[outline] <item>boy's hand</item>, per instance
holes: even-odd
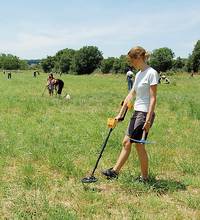
[[[116,121],[120,121],[120,120],[122,117],[119,113],[115,118]]]
[[[109,128],[115,128],[117,124],[117,120],[114,118],[108,118],[107,124]]]
[[[146,121],[143,127],[143,131],[144,129],[146,133],[148,133],[150,128],[151,124],[148,120],[147,123]]]

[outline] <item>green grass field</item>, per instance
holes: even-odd
[[[200,75],[191,78],[187,75],[179,74],[170,78],[172,83],[168,85],[163,84],[158,86],[158,98],[155,123],[151,130],[148,138],[157,144],[147,146],[150,162],[150,169],[151,181],[147,184],[137,183],[134,179],[139,175],[139,168],[138,159],[134,148],[118,179],[114,181],[108,181],[99,174],[102,169],[111,167],[115,162],[121,149],[121,144],[131,113],[129,112],[124,122],[119,124],[112,133],[102,159],[96,172],[96,176],[99,180],[96,184],[84,185],[79,181],[84,177],[89,175],[95,163],[103,141],[107,134],[108,130],[106,123],[108,117],[113,117],[118,113],[120,101],[127,95],[127,87],[124,75],[61,76],[65,83],[64,94],[69,93],[72,98],[69,102],[53,97],[49,97],[47,93],[42,97],[42,93],[46,82],[47,74],[42,74],[34,79],[31,72],[13,73],[12,80],[8,80],[4,74],[0,74],[1,87],[0,120],[0,219],[7,219],[155,219],[200,219],[200,122]]]

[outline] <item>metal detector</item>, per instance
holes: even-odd
[[[138,143],[146,145],[144,144],[156,144],[156,142],[152,141],[142,140],[144,139],[138,140],[130,138],[129,138],[131,140],[135,142],[133,143]]]
[[[84,183],[92,183],[97,181],[98,180],[94,175],[96,169],[98,165],[100,158],[101,158],[105,148],[108,140],[110,136],[110,135],[114,128],[110,128],[109,132],[102,146],[102,149],[97,160],[94,168],[90,176],[88,177],[86,177],[81,180],[83,184]]]
[[[130,137],[128,138],[133,141],[135,142],[133,143],[145,144],[143,145],[148,144],[154,144],[157,142],[148,141],[145,139],[146,133],[144,129],[141,140],[134,139]]]
[[[47,88],[47,87],[46,85],[42,93],[42,97],[43,97],[45,92]]]
[[[88,177],[83,178],[81,181],[83,183],[93,183],[98,181],[98,180],[94,175],[95,172],[97,168],[99,162],[101,158],[107,143],[109,138],[117,123],[117,120],[114,118],[108,118],[108,127],[110,128],[107,136],[104,142],[103,142],[101,151],[97,160],[94,168],[90,176]],[[118,119],[118,121],[123,121],[128,110],[132,108],[132,104],[130,103],[128,103],[122,118]],[[123,102],[120,104],[123,105]]]

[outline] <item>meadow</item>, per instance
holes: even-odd
[[[148,184],[138,183],[135,179],[139,174],[139,164],[134,146],[128,161],[121,172],[118,180],[110,181],[101,176],[101,169],[112,167],[116,160],[121,149],[121,143],[132,112],[128,112],[124,122],[118,124],[112,133],[96,173],[99,180],[95,183],[83,185],[80,180],[89,174],[93,168],[101,148],[102,143],[108,133],[107,122],[107,117],[114,117],[120,109],[120,103],[127,94],[127,85],[124,75],[104,75],[98,74],[81,76],[69,75],[56,76],[64,80],[65,84],[63,94],[70,94],[71,98],[69,101],[48,96],[47,92],[42,96],[47,76],[44,72],[34,79],[31,71],[23,71],[12,75],[12,79],[8,80],[6,75],[0,72],[0,92],[1,96],[0,107],[0,219],[116,219],[200,219],[200,104],[200,76],[191,77],[187,74],[178,74],[170,77],[171,85],[162,84],[158,86],[158,97],[155,122],[150,132],[148,139],[157,143],[146,146],[150,161],[150,180]]]

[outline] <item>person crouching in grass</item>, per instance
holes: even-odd
[[[57,92],[59,98],[61,96],[62,90],[64,86],[64,82],[60,79],[55,79],[54,78],[53,83],[55,87],[56,92]]]

